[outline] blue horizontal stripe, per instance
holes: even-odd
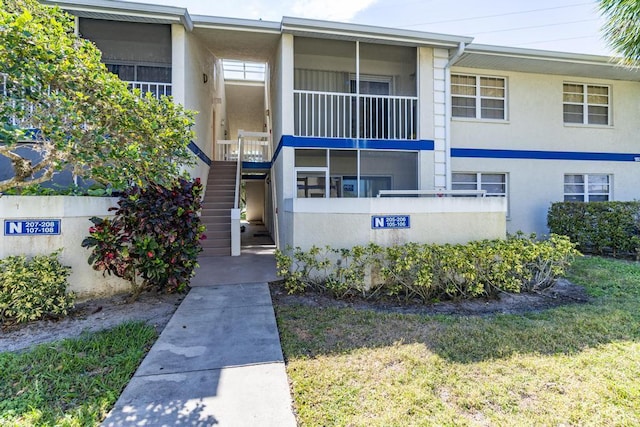
[[[243,160],[242,165],[243,169],[270,169],[271,165],[271,162],[244,162]]]
[[[254,175],[250,175],[246,174],[248,175],[243,175],[242,178],[244,180],[263,180],[265,179],[267,175],[266,174]]]
[[[530,159],[553,160],[574,160],[631,162],[640,161],[640,154],[628,153],[583,152],[555,151],[520,150],[482,149],[460,148],[451,148],[451,156],[458,158],[482,158],[505,159]]]
[[[283,146],[299,148],[349,149],[392,150],[430,151],[434,150],[434,140],[403,140],[381,139],[334,138],[308,137],[301,137],[289,135],[284,135],[281,138],[277,148],[273,155],[272,164],[276,160]]]

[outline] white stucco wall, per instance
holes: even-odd
[[[286,242],[289,246],[307,249],[314,245],[322,247],[328,245],[335,248],[346,248],[358,245],[365,245],[371,242],[384,246],[413,242],[424,243],[462,243],[474,240],[504,238],[506,234],[505,213],[506,207],[504,199],[496,198],[374,198],[372,199],[286,199],[285,204],[285,212],[289,228]],[[410,228],[402,229],[371,229],[371,215],[410,215]]]
[[[434,115],[436,98],[433,81],[434,81],[433,52],[432,48],[421,47],[416,50],[417,58],[417,68],[418,118],[418,139],[435,140],[436,132],[433,119]],[[434,181],[435,159],[434,151],[423,150],[419,152],[419,164],[418,171],[419,177],[418,188],[422,190],[429,190],[434,188]],[[444,99],[438,96],[437,102],[444,102]],[[437,158],[443,161],[443,152]]]
[[[472,69],[455,67],[451,72],[505,77],[507,81],[507,120],[494,122],[453,118],[451,124],[452,148],[460,148],[615,153],[640,153],[640,146],[637,132],[638,102],[640,98],[640,83],[550,75]],[[547,234],[546,215],[551,203],[563,200],[564,174],[600,173],[612,175],[612,200],[627,200],[640,199],[640,162],[480,158],[459,158],[453,157],[451,169],[455,172],[487,172],[506,173],[508,185],[509,218],[507,226],[509,232],[523,231]],[[612,126],[587,126],[567,125],[563,123],[563,82],[593,83],[600,85],[610,85],[610,98],[612,118]]]
[[[82,240],[88,236],[91,223],[88,219],[94,216],[103,217],[111,216],[107,209],[117,205],[117,198],[61,196],[1,196],[0,201],[0,216],[3,220],[22,219],[61,219],[60,235],[37,235],[33,236],[13,235],[4,235],[4,222],[3,232],[0,236],[0,258],[15,255],[25,255],[30,257],[36,255],[47,255],[63,247],[60,259],[63,265],[71,266],[72,270],[69,279],[69,290],[75,292],[80,300],[130,291],[130,285],[127,281],[95,271],[87,262],[90,251],[81,247]]]
[[[540,235],[547,234],[546,216],[551,203],[564,201],[564,174],[612,174],[612,200],[640,200],[640,163],[620,162],[555,160],[454,158],[452,162],[454,171],[506,173],[508,184],[508,209],[507,232],[512,233],[519,231],[529,233],[534,232]]]
[[[238,130],[254,132],[264,132],[265,126],[265,111],[264,86],[261,84],[235,82],[226,84],[225,90],[227,103],[227,117],[230,139],[235,141],[238,136]]]
[[[508,120],[494,122],[453,118],[452,125],[453,147],[573,151],[618,152],[638,152],[637,127],[638,100],[640,96],[640,83],[595,79],[567,76],[546,75],[453,67],[452,73],[465,73],[503,77],[507,79],[508,93]],[[563,82],[591,83],[601,85],[611,85],[612,126],[598,126],[564,125],[563,120]]]
[[[293,84],[294,53],[293,48],[293,35],[284,33],[281,38],[276,57],[274,72],[276,84],[276,90],[272,92],[274,111],[273,116],[273,140],[275,145],[279,144],[282,135],[292,135],[294,131]],[[280,247],[284,247],[282,237],[288,235],[289,225],[285,218],[282,207],[285,198],[293,197],[293,179],[287,179],[293,176],[293,167],[294,163],[293,148],[283,146],[271,169],[272,179],[275,179],[276,197],[276,204],[275,209],[279,240],[275,243]]]
[[[184,73],[185,83],[185,96],[183,105],[188,109],[196,111],[194,131],[196,135],[194,141],[198,147],[213,161],[214,136],[213,131],[215,126],[213,122],[214,109],[216,105],[213,100],[217,95],[214,85],[216,82],[214,78],[216,59],[213,55],[193,33],[185,33],[185,69]],[[190,172],[193,177],[199,177],[205,182],[208,175],[209,166],[197,157],[196,165]],[[216,114],[216,122],[220,123],[220,114]]]

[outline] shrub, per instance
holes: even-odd
[[[583,252],[616,257],[640,257],[640,202],[635,201],[631,202],[592,202],[588,203],[576,202],[565,202],[553,203],[548,211],[547,222],[552,233],[565,235],[578,245],[578,249]]]
[[[59,250],[49,255],[39,255],[29,259],[24,256],[11,256],[0,260],[0,323],[20,323],[47,318],[59,318],[67,315],[69,310],[74,306],[75,294],[67,293],[68,279],[72,267],[64,266],[59,262]]]
[[[198,213],[201,206],[200,197],[203,189],[198,179],[194,182],[181,179],[171,189],[160,185],[152,185],[145,188],[134,186],[124,191],[118,203],[114,219],[90,218],[94,225],[89,230],[91,235],[82,241],[82,246],[93,249],[88,260],[94,269],[126,279],[132,284],[134,298],[143,290],[153,288],[167,292],[181,291],[187,288],[197,266],[197,256],[202,249],[199,242],[203,235],[204,227],[201,223]]]
[[[369,298],[388,296],[404,300],[416,299],[425,302],[437,299],[472,298],[482,296],[494,296],[501,292],[539,291],[552,285],[557,277],[563,274],[573,256],[578,254],[573,243],[563,236],[553,235],[546,241],[536,241],[535,235],[527,236],[519,234],[504,240],[488,240],[473,242],[463,245],[446,245],[409,243],[385,248],[372,244],[365,247],[359,246],[350,249],[312,248],[307,252],[297,248],[289,251],[290,255],[277,251],[276,258],[279,276],[284,277],[284,285],[289,293],[301,292],[310,289],[328,293],[339,298],[357,296]]]

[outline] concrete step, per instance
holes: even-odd
[[[201,247],[206,248],[231,248],[231,240],[230,238],[228,239],[214,239],[216,240],[210,239],[206,239],[201,241]]]
[[[224,242],[228,241],[230,245],[231,238],[231,234],[229,230],[216,231],[206,230],[205,234],[207,238],[202,241],[204,246],[210,247],[213,246],[218,246],[212,243],[210,245],[209,243],[205,244],[205,242]]]
[[[229,256],[231,255],[231,251],[230,247],[228,248],[203,248],[203,251],[198,255],[201,257],[214,257]]]
[[[206,202],[202,203],[202,209],[224,209],[229,210],[233,208],[233,202],[221,201],[214,201],[212,202]]]
[[[210,220],[217,220],[217,218],[228,218],[230,223],[231,214],[230,209],[203,209],[201,215],[201,221]]]
[[[223,232],[230,233],[231,225],[230,223],[202,222],[205,227],[205,234],[207,234],[208,239],[210,235],[206,233],[215,232]]]

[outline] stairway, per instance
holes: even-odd
[[[202,222],[206,227],[205,233],[206,239],[201,241],[203,251],[199,256],[231,256],[231,211],[233,207],[235,194],[236,162],[214,161],[211,165],[207,182],[206,192],[203,200],[201,218]]]

